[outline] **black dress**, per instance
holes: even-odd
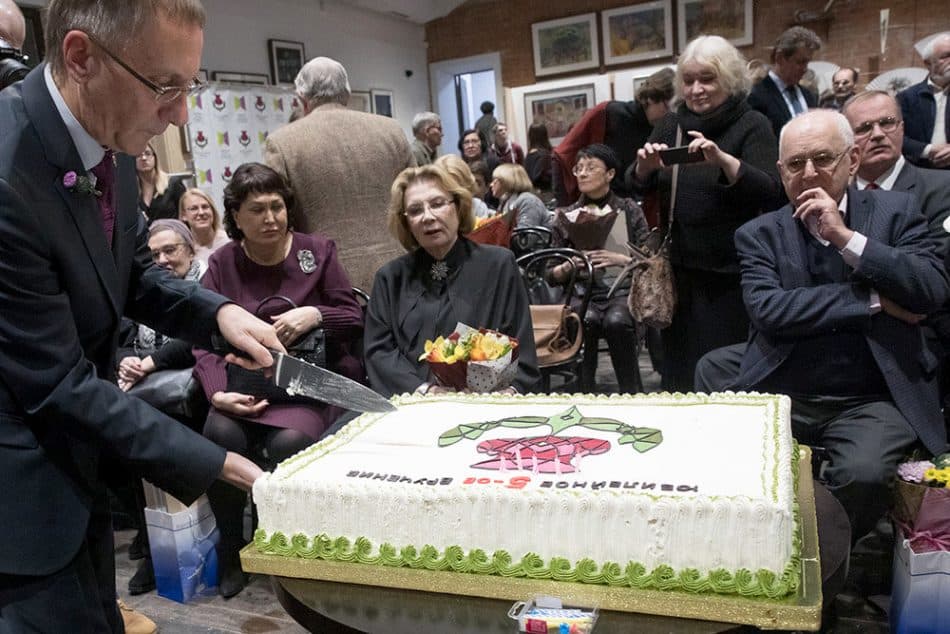
[[[512,385],[521,393],[532,392],[539,378],[528,300],[513,254],[508,249],[476,244],[460,236],[440,266],[424,249],[418,249],[390,262],[377,272],[366,317],[364,347],[366,367],[371,387],[385,396],[411,392],[430,379],[427,363],[417,360],[424,350],[425,341],[450,334],[459,322],[473,327],[493,329],[519,340],[518,371]],[[438,269],[446,270],[445,279],[438,280]]]
[[[140,196],[138,200],[138,208],[146,217],[149,223],[159,219],[179,219],[179,200],[186,190],[185,186],[181,179],[174,178],[169,181],[168,186],[162,194],[155,194],[150,204],[145,204],[144,200]]]

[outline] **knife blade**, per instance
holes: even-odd
[[[266,378],[292,395],[297,395],[339,406],[350,410],[362,412],[382,412],[393,411],[397,408],[381,395],[358,382],[326,369],[311,364],[279,351],[268,349],[274,360],[274,365],[263,373]],[[232,353],[238,356],[247,357],[246,353],[230,344],[218,332],[211,335],[211,350],[222,356]]]
[[[306,362],[281,352],[271,350],[275,362],[271,379],[279,387],[286,390],[289,394],[303,396],[335,405],[351,410],[362,412],[382,412],[393,411],[397,408],[389,401],[373,390],[349,378]]]

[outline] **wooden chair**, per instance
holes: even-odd
[[[591,279],[593,275],[593,267],[588,257],[580,251],[568,248],[549,248],[532,252],[521,256],[517,260],[531,304],[562,305],[572,309],[579,318],[578,326],[582,333],[566,333],[571,340],[576,336],[583,336],[582,330],[589,299],[586,295],[580,296],[576,295],[577,281],[583,279]],[[551,377],[555,375],[562,377],[561,390],[582,391],[586,388],[581,381],[583,346],[572,356],[560,361],[539,366],[542,379],[542,390],[546,393],[551,392]],[[548,283],[551,268],[567,263],[569,270],[568,278],[565,282],[558,284]]]

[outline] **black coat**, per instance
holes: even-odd
[[[771,123],[775,137],[778,138],[781,129],[792,117],[782,93],[772,79],[768,75],[752,86],[747,101],[752,108],[764,114]],[[799,86],[809,109],[817,106],[817,97],[810,91],[799,84]]]
[[[133,159],[123,155],[118,160],[116,179],[116,222],[111,250],[102,228],[100,211],[94,197],[69,191],[62,183],[66,172],[85,173],[80,157],[46,87],[41,64],[22,82],[0,94],[0,291],[0,479],[4,484],[0,499],[0,574],[47,575],[72,562],[87,536],[90,514],[105,499],[101,468],[105,453],[118,457],[134,471],[189,504],[219,475],[225,456],[224,450],[139,400],[122,393],[112,381],[120,320],[123,315],[159,330],[208,346],[217,310],[224,298],[172,277],[151,263],[144,220],[136,208],[136,185]]]
[[[445,259],[449,269],[443,296],[428,273],[434,261],[424,250],[418,249],[390,262],[377,272],[366,316],[364,346],[364,356],[371,387],[385,396],[413,391],[428,380],[428,363],[418,361],[426,340],[449,335],[459,321],[471,327],[493,329],[519,340],[518,372],[512,384],[522,393],[531,392],[539,378],[527,293],[512,252],[500,247],[479,245],[460,237]]]

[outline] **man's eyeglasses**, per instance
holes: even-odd
[[[454,199],[436,198],[423,203],[414,204],[406,208],[404,214],[409,220],[414,221],[422,218],[427,207],[433,214],[439,214],[448,208],[448,206],[455,203]]]
[[[158,261],[162,255],[169,257],[175,255],[184,244],[182,241],[178,243],[163,246],[150,251],[153,261]]]
[[[888,116],[876,120],[866,121],[852,129],[856,137],[862,137],[870,134],[873,130],[875,125],[879,126],[883,133],[888,133],[893,132],[902,121],[895,116]]]
[[[848,151],[848,149],[838,154],[834,154],[829,152],[822,152],[810,157],[798,157],[782,162],[782,167],[792,174],[799,174],[804,170],[809,160],[816,170],[827,171],[832,171]]]
[[[86,35],[115,62],[153,92],[155,93],[156,101],[161,104],[167,104],[173,102],[183,95],[190,95],[195,94],[204,88],[205,84],[195,76],[186,86],[159,86],[142,75],[114,54],[97,40],[90,35]]]

